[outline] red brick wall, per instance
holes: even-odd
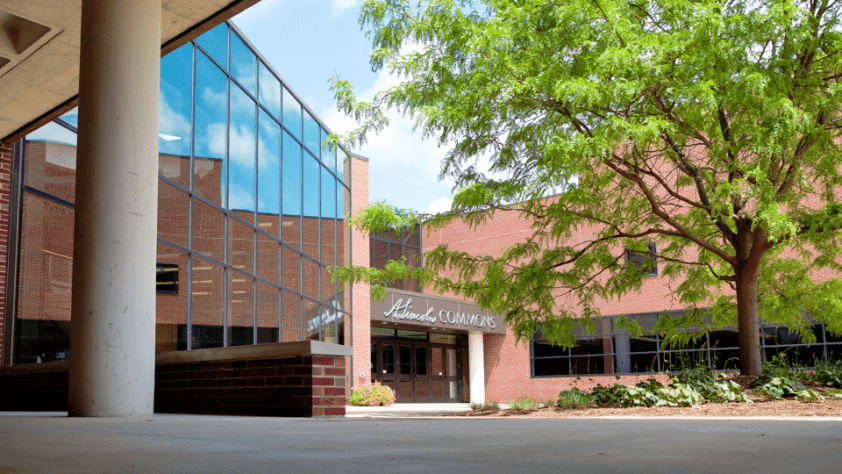
[[[352,386],[357,388],[371,383],[370,316],[371,305],[369,285],[358,284],[353,287],[353,309],[352,313],[354,317],[353,332],[354,351],[353,364],[350,368],[349,378],[353,379]],[[369,162],[363,159],[353,158],[352,169],[352,187],[353,193],[352,214],[357,214],[369,205]],[[354,228],[351,232],[353,254],[352,263],[358,266],[370,266],[370,241],[367,235]]]
[[[527,396],[540,399],[554,399],[559,391],[575,387],[588,389],[598,384],[609,385],[616,383],[631,384],[653,377],[665,381],[668,377],[664,375],[647,374],[634,376],[621,376],[609,375],[599,376],[534,378],[530,377],[529,341],[517,343],[509,330],[506,336],[488,335],[484,336],[486,399],[490,401],[508,401]],[[473,255],[501,256],[503,249],[523,241],[533,232],[528,221],[523,219],[515,212],[498,212],[493,218],[473,231],[464,222],[455,222],[445,228],[430,232],[424,231],[423,247],[424,253],[430,251],[440,244],[448,244],[451,251],[463,251]],[[673,296],[673,289],[680,281],[670,284],[668,279],[658,276],[644,279],[640,289],[626,294],[622,298],[599,302],[599,308],[604,315],[630,314],[668,310],[680,310],[686,308]],[[571,242],[584,242],[593,235],[593,229],[581,229],[573,233]],[[840,276],[830,270],[822,270],[813,275],[816,280],[823,281]],[[686,257],[691,260],[696,254],[696,250],[689,250]],[[816,199],[805,204],[816,206],[822,204]],[[783,256],[791,256],[786,251]]]
[[[10,192],[11,166],[12,157],[11,152],[11,147],[6,145],[0,144],[0,291],[0,312],[4,311],[6,295],[5,289],[6,281],[7,254],[9,231],[9,214]],[[4,349],[4,342],[3,338],[5,329],[4,323],[5,319],[0,313],[0,354],[2,354]]]

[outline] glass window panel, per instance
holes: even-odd
[[[304,216],[313,217],[319,217],[320,206],[319,202],[320,192],[319,187],[320,179],[319,175],[320,167],[315,159],[310,155],[305,153],[304,157],[303,172],[304,201],[303,210]]]
[[[244,272],[250,273],[254,274],[254,257],[255,235],[254,229],[233,218],[229,218],[228,229],[228,238],[229,246],[228,263],[235,268]]]
[[[683,371],[701,367],[709,367],[708,356],[708,351],[705,349],[693,349],[691,350],[663,351],[661,354],[662,371],[668,372],[677,371]]]
[[[282,291],[282,305],[281,338],[282,342],[298,341],[302,340],[301,333],[302,329],[301,320],[301,314],[302,306],[301,297],[293,294],[287,291]]]
[[[341,315],[332,305],[322,304],[320,318],[321,326],[322,341],[331,343],[340,344],[342,343],[338,333],[338,321]]]
[[[17,324],[20,329],[16,339],[17,345],[16,363],[33,363],[67,359],[69,355],[70,317],[74,220],[74,210],[24,191],[20,248],[19,292],[17,306]]]
[[[333,266],[336,265],[336,249],[335,245],[336,241],[336,219],[321,219],[321,262],[325,265]]]
[[[427,347],[421,346],[416,346],[415,357],[415,365],[416,375],[427,375]]]
[[[533,357],[537,358],[546,357],[569,356],[569,350],[543,341],[535,341],[533,344]]]
[[[198,37],[196,41],[223,69],[227,69],[227,57],[228,29],[227,24],[223,23]]]
[[[399,345],[399,353],[400,375],[411,375],[412,371],[412,355],[411,346]]]
[[[314,259],[319,260],[319,246],[320,238],[319,219],[312,217],[306,217],[302,219],[304,241],[302,246],[304,254],[309,256]]]
[[[192,61],[193,53],[192,44],[188,43],[167,55],[161,59],[161,67],[159,114],[159,153],[184,157],[189,157],[190,153],[192,94]]]
[[[249,345],[254,344],[254,280],[238,272],[229,270],[228,291],[228,346]]]
[[[351,158],[349,154],[342,152],[339,153],[343,162],[338,168],[338,178],[342,181],[347,185],[350,185],[351,167]]]
[[[41,141],[76,146],[77,144],[77,134],[65,127],[54,122],[50,122],[26,136],[26,139],[32,141]]]
[[[302,191],[301,148],[288,134],[284,132],[283,147],[283,164],[282,175],[283,183],[282,187],[283,195],[282,199],[283,219],[283,226],[281,230],[282,238],[296,249],[300,249],[301,231],[300,217],[302,210]]]
[[[541,359],[535,359],[533,362],[533,366],[534,376],[538,377],[545,376],[562,376],[571,375],[570,358],[565,357],[563,358]],[[450,396],[454,396],[452,392]]]
[[[372,244],[371,261],[372,259],[371,268],[384,269],[387,261],[389,243],[379,240],[371,239]]]
[[[258,152],[258,224],[261,229],[274,236],[280,236],[279,222],[280,206],[280,181],[281,177],[280,148],[280,127],[261,110],[259,113]]]
[[[224,261],[225,216],[222,212],[198,199],[194,198],[193,203],[194,207],[193,212],[193,250],[221,262]]]
[[[208,58],[197,52],[196,79],[194,189],[196,193],[221,206],[225,206],[224,198],[228,195],[225,191],[225,168],[227,147],[227,92],[228,82],[225,74],[212,64]]]
[[[302,259],[301,255],[296,252],[285,247],[282,247],[282,262],[283,266],[282,277],[282,286],[293,291],[300,293],[302,292],[301,277],[301,271]]]
[[[281,86],[279,81],[264,63],[260,60],[259,65],[259,99],[261,104],[277,119],[281,120]]]
[[[387,327],[383,327],[371,326],[370,331],[371,337],[388,337],[395,338],[395,329],[385,328]]]
[[[301,116],[302,108],[298,101],[288,89],[284,88],[283,91],[283,124],[289,133],[296,138],[301,140],[301,127],[302,121]]]
[[[321,301],[325,304],[341,309],[341,303],[336,300],[335,283],[331,280],[331,276],[327,269],[329,267],[323,266],[321,269],[322,278],[321,285]]]
[[[303,262],[303,295],[314,300],[318,301],[320,300],[319,289],[319,282],[321,274],[319,265],[304,257]]]
[[[418,249],[410,247],[404,247],[403,250],[405,254],[406,262],[407,266],[415,268],[420,267],[420,252]],[[409,291],[420,292],[420,285],[418,279],[414,278],[409,278],[407,277],[404,282],[404,288]]]
[[[335,218],[337,202],[336,197],[336,181],[334,177],[324,169],[321,169],[321,217],[326,218]]]
[[[158,237],[165,240],[186,248],[189,248],[189,194],[162,180],[159,180],[158,215]]]
[[[572,369],[575,374],[598,374],[611,373],[610,371],[614,366],[611,355],[612,350],[610,337],[583,337],[577,339],[576,345],[571,348],[571,356]],[[609,372],[605,372],[608,367]]]
[[[349,260],[347,255],[346,236],[346,223],[341,214],[336,223],[336,240],[337,250],[336,248],[337,265],[345,265]],[[344,190],[344,187],[339,190]]]
[[[50,122],[32,134],[28,135],[25,143],[24,180],[26,185],[47,193],[69,202],[75,202],[76,165],[76,135],[58,124]]]
[[[335,147],[331,151],[331,147],[324,141],[327,139],[328,133],[325,129],[321,129],[321,159],[327,168],[334,173],[338,172],[337,171],[336,162],[337,152]]]
[[[382,374],[395,374],[395,354],[394,345],[390,344],[384,344],[382,348]]]
[[[418,340],[424,341],[428,340],[428,333],[423,331],[403,330],[398,329],[397,332],[397,336],[398,338]]]
[[[223,268],[206,260],[194,256],[192,271],[192,345],[193,349],[217,347],[222,347],[224,339],[223,325],[224,305],[223,282]]]
[[[279,289],[275,287],[259,281],[257,283],[257,319],[258,323],[257,336],[257,340],[258,344],[275,342],[279,341],[278,333],[279,323]]]
[[[74,127],[78,128],[78,107],[75,107],[58,118],[66,122]]]
[[[257,234],[258,241],[257,266],[257,276],[263,279],[278,284],[279,279],[280,244],[276,241],[259,232]]]
[[[420,232],[421,230],[419,226],[415,226],[411,231],[408,229],[403,229],[402,237],[404,244],[408,246],[420,248]]]
[[[256,137],[255,131],[256,121],[256,104],[239,87],[231,86],[231,109],[229,139],[229,194],[228,199],[229,209],[255,212],[255,191]],[[254,215],[244,219],[249,222],[254,222]]]
[[[237,34],[232,32],[230,36],[231,40],[231,55],[230,59],[231,63],[231,73],[234,79],[238,81],[241,86],[253,96],[257,97],[257,67],[256,56],[245,44]]]
[[[320,147],[321,145],[319,133],[320,129],[318,124],[314,118],[305,110],[302,111],[303,119],[303,145],[307,148],[318,158],[320,157]]]
[[[320,340],[320,331],[321,327],[319,318],[321,309],[321,305],[316,301],[305,298],[303,298],[303,305],[304,337],[308,340]]]
[[[155,352],[166,352],[187,349],[186,331],[182,330],[187,326],[188,286],[188,254],[158,242],[156,263],[165,265],[174,266],[178,274],[179,287],[177,293],[156,293],[156,335]]]

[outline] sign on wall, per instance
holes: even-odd
[[[475,331],[498,334],[505,334],[505,326],[502,316],[485,311],[476,304],[400,290],[387,289],[387,297],[383,302],[371,301],[371,320],[422,326],[428,329],[452,329],[468,331]]]

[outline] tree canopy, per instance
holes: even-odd
[[[367,103],[358,101],[350,84],[337,77],[332,82],[340,108],[358,118],[361,127],[342,139],[359,143],[388,124],[384,111],[390,107],[414,116],[418,130],[452,148],[441,164],[441,174],[454,180],[457,190],[451,211],[438,216],[398,215],[376,204],[355,219],[366,230],[417,222],[436,228],[460,219],[476,227],[500,212],[515,212],[532,222],[530,238],[493,256],[470,255],[440,247],[425,255],[425,269],[408,269],[398,261],[384,270],[345,268],[338,272],[343,279],[384,282],[410,272],[438,291],[453,292],[502,314],[519,339],[532,336],[538,326],[551,341],[568,346],[575,341],[570,328],[600,314],[599,303],[640,288],[645,271],[624,265],[626,248],[648,253],[648,242],[656,242],[660,278],[670,279],[676,302],[691,311],[677,322],[663,315],[656,328],[668,335],[681,334],[680,326],[704,325],[706,314],[715,326],[738,325],[742,374],[760,374],[759,320],[786,325],[808,343],[817,340],[805,315],[825,323],[829,331],[842,334],[842,285],[839,278],[815,279],[818,269],[840,270],[840,135],[842,92],[842,33],[838,1],[584,0],[429,0],[417,4],[402,0],[368,0],[361,9],[360,24],[368,28],[375,48],[371,62],[375,70],[388,68],[404,80]],[[570,237],[586,229],[591,235],[584,243]]]

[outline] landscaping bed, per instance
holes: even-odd
[[[768,370],[763,377],[728,376],[703,368],[675,375],[671,382],[665,385],[653,379],[630,386],[615,385],[610,387],[598,386],[590,392],[574,389],[561,392],[556,400],[540,401],[525,398],[505,404],[491,403],[473,405],[471,411],[452,415],[467,417],[529,417],[533,418],[630,416],[749,417],[842,417],[842,372],[835,367],[816,370]]]

